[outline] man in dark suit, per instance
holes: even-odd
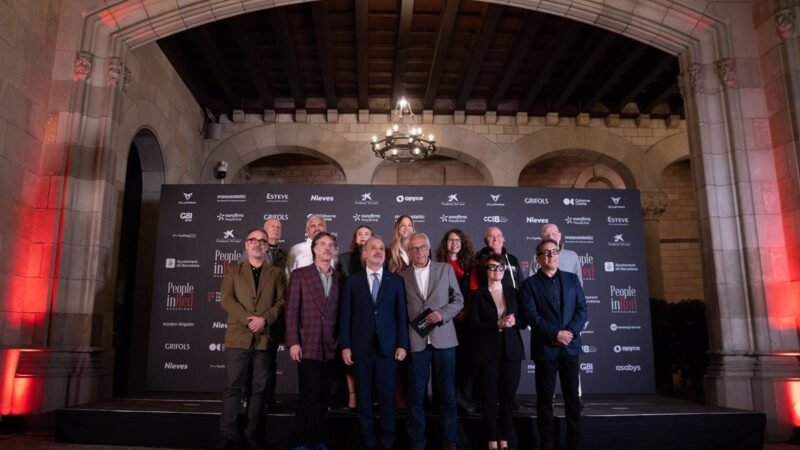
[[[221,290],[221,305],[228,312],[227,328],[225,334],[225,358],[227,382],[223,397],[223,409],[221,417],[221,434],[224,449],[238,447],[240,442],[237,426],[239,406],[246,380],[251,379],[247,391],[248,424],[245,434],[246,446],[250,449],[262,448],[258,434],[264,398],[264,393],[270,373],[274,373],[269,366],[274,363],[279,339],[276,335],[275,326],[285,304],[286,279],[283,271],[265,263],[267,234],[262,228],[248,231],[245,241],[245,261],[229,265],[224,275]]]
[[[579,356],[581,352],[580,332],[583,328],[587,317],[586,299],[576,274],[558,270],[559,256],[558,243],[551,239],[543,239],[536,248],[536,258],[541,268],[523,282],[521,293],[525,317],[532,328],[531,339],[531,350],[536,369],[535,376],[537,399],[537,421],[544,450],[556,448],[553,426],[553,397],[557,374],[560,380],[565,403],[567,448],[571,450],[580,448],[580,402],[578,394],[579,372]]]
[[[296,414],[295,437],[298,444],[296,450],[328,450],[327,446],[321,441],[321,432],[330,399],[331,387],[336,375],[335,359],[337,352],[337,340],[336,331],[340,282],[340,274],[333,269],[332,262],[336,247],[335,236],[325,231],[316,234],[311,242],[312,264],[294,270],[290,278],[286,311],[286,344],[289,348],[290,358],[299,364],[300,392]]]
[[[358,403],[357,408],[362,428],[363,445],[364,449],[393,449],[395,440],[395,418],[394,387],[398,361],[405,359],[408,346],[408,326],[404,283],[401,277],[384,269],[385,245],[380,237],[373,236],[363,246],[362,257],[366,262],[366,269],[355,273],[345,280],[340,308],[340,342],[344,364],[354,367]],[[373,385],[377,392],[380,418],[380,446],[376,437],[372,397]]]
[[[410,351],[410,363],[408,405],[409,409],[408,432],[413,449],[424,449],[426,445],[424,399],[432,363],[433,375],[440,401],[441,432],[444,450],[456,450],[457,426],[455,387],[455,352],[458,342],[452,320],[463,307],[464,301],[455,273],[449,264],[430,261],[430,241],[424,233],[415,233],[410,237],[409,246],[412,265],[401,272],[405,285],[408,315],[411,320],[417,319],[427,308],[432,311],[425,318],[426,325],[434,328],[424,338],[413,329],[409,331]]]
[[[268,218],[264,224],[264,229],[267,233],[268,246],[266,250],[266,263],[276,267],[283,271],[285,267],[287,256],[286,252],[279,246],[279,242],[282,236],[282,225],[280,220],[276,218]],[[265,394],[265,403],[269,411],[277,411],[279,408],[275,398],[277,362],[277,352],[267,354],[272,358],[269,364],[270,372]],[[282,313],[275,324],[275,335],[278,339],[279,344],[284,343],[285,329],[285,315]]]

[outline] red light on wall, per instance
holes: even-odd
[[[35,349],[10,349],[5,351],[5,357],[3,362],[2,371],[3,376],[0,388],[0,415],[21,415],[29,413],[35,410],[41,403],[40,393],[37,387],[37,380],[31,377],[17,376],[20,354],[24,352],[39,352],[43,350]]]
[[[769,322],[771,328],[781,330],[800,330],[800,293],[800,283],[796,282],[773,282],[766,285]]]
[[[790,416],[791,424],[795,427],[800,427],[800,380],[796,381],[789,381],[787,384],[787,397],[789,405],[791,418]]]
[[[10,415],[12,412],[14,400],[15,376],[19,358],[20,349],[10,349],[5,351],[5,356],[3,364],[3,373],[2,384],[0,394],[0,415]]]

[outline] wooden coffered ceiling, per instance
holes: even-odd
[[[564,18],[493,3],[461,0],[324,0],[258,11],[211,23],[157,41],[200,105],[218,114],[239,110],[258,113],[268,110],[291,112],[301,108],[310,113],[334,110],[347,114],[366,109],[373,113],[386,113],[401,95],[407,97],[418,115],[423,109],[449,115],[459,110],[473,115],[495,110],[499,116],[523,112],[539,117],[551,112],[570,117],[586,111],[595,118],[615,114],[632,117],[644,112],[654,117],[683,114],[683,103],[677,86],[678,58],[613,32]]]

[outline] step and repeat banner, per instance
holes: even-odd
[[[223,341],[227,316],[221,306],[220,285],[227,265],[243,259],[245,233],[252,228],[261,226],[268,217],[282,220],[282,247],[286,249],[303,240],[307,215],[316,213],[326,218],[328,230],[338,236],[339,252],[347,252],[355,227],[366,223],[389,244],[395,219],[402,214],[412,215],[418,231],[429,235],[434,251],[446,230],[459,227],[471,237],[476,251],[484,246],[483,237],[489,225],[502,228],[508,252],[517,256],[526,275],[543,223],[557,223],[567,247],[580,255],[589,319],[582,333],[581,379],[584,393],[646,393],[655,392],[651,333],[641,209],[638,190],[553,189],[447,186],[316,185],[165,185],[162,189],[148,357],[147,385],[150,390],[217,392],[224,387]],[[279,352],[277,392],[292,393],[297,391],[296,369],[283,348]],[[518,394],[534,394],[533,361],[525,361]],[[529,334],[524,332],[526,348]]]

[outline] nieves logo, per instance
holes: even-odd
[[[333,202],[334,200],[334,196],[323,196],[315,194],[310,196],[310,201],[319,202]]]

